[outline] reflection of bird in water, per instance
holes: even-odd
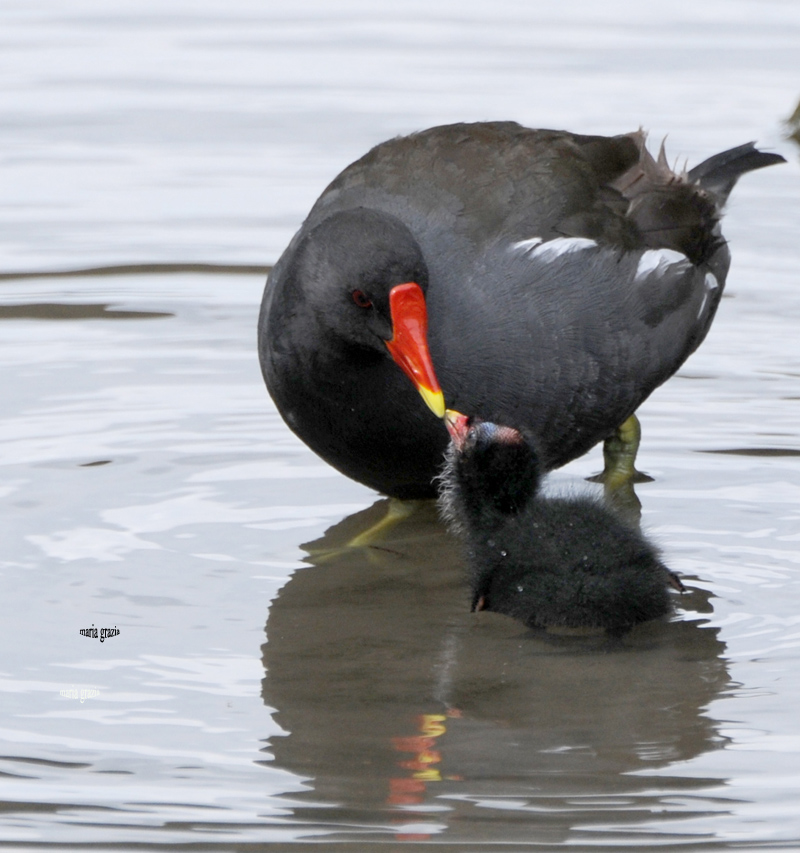
[[[442,490],[440,501],[446,518],[467,544],[473,610],[489,610],[515,617],[532,627],[597,628],[618,634],[641,622],[667,615],[673,609],[667,585],[683,591],[683,585],[662,563],[657,551],[639,532],[625,525],[592,497],[544,498],[539,493],[543,471],[532,441],[517,430],[476,419],[448,410],[446,421],[452,439],[441,478]]]
[[[678,369],[707,335],[724,287],[731,255],[718,227],[722,206],[740,175],[784,160],[748,144],[717,154],[680,176],[647,152],[641,131],[608,138],[525,128],[511,121],[442,126],[383,143],[344,170],[325,190],[271,273],[265,291],[259,327],[259,354],[267,386],[286,422],[313,450],[345,474],[389,495],[404,498],[435,497],[431,482],[439,467],[447,438],[398,366],[408,374],[430,407],[441,417],[444,410],[439,382],[451,408],[530,430],[537,437],[547,469],[563,465],[620,430],[623,465],[607,464],[607,476],[614,481],[634,475],[629,418],[648,395]]]
[[[578,824],[612,820],[631,829],[683,790],[700,790],[716,780],[673,779],[668,766],[720,746],[721,736],[705,709],[729,684],[720,641],[693,611],[709,609],[706,594],[692,590],[681,600],[686,614],[681,622],[644,624],[611,645],[605,637],[553,637],[530,633],[517,622],[493,613],[469,614],[463,567],[454,557],[454,544],[430,503],[389,532],[379,548],[347,549],[340,547],[384,514],[386,501],[378,501],[372,508],[343,520],[305,550],[324,553],[324,559],[297,571],[271,604],[263,655],[266,670],[262,695],[287,735],[272,739],[268,747],[278,766],[308,778],[309,792],[293,796],[295,817],[314,826],[357,826],[351,837],[363,840],[396,824],[398,834],[424,832],[405,824],[444,824],[446,838],[480,841],[508,814],[478,805],[488,797],[535,799],[541,808],[516,811],[513,826],[504,826],[504,837],[517,842],[545,836],[556,842]],[[426,778],[410,765],[428,762]],[[624,801],[611,802],[611,794],[625,794]]]

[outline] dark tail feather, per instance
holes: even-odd
[[[719,207],[723,206],[739,177],[747,172],[784,162],[785,158],[778,154],[763,152],[756,149],[755,143],[751,142],[714,155],[688,171],[688,178],[693,183],[697,183],[714,197]]]

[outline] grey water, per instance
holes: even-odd
[[[422,850],[729,850],[800,849],[800,291],[800,149],[784,135],[800,94],[800,5],[774,0],[651,3],[513,2],[207,2],[5,0],[0,18],[0,274],[69,271],[113,265],[219,264],[228,271],[60,276],[0,278],[0,845],[1,849],[298,850],[321,844],[352,852],[401,843]],[[671,621],[639,627],[621,642],[533,633],[499,615],[468,613],[460,553],[426,504],[372,548],[343,547],[386,511],[382,497],[332,471],[287,430],[263,389],[255,349],[255,325],[264,276],[330,178],[384,138],[448,121],[495,119],[611,134],[646,126],[656,147],[666,135],[668,157],[690,163],[751,139],[788,157],[788,164],[744,177],[734,194],[723,226],[734,257],[726,296],[703,348],[643,406],[640,465],[655,481],[637,487],[644,527],[689,588]],[[597,449],[550,477],[552,492],[597,489],[584,480],[603,464]]]

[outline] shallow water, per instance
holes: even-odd
[[[258,274],[85,276],[0,281],[2,576],[0,635],[0,844],[9,849],[201,846],[210,851],[337,842],[342,851],[400,842],[424,849],[800,849],[800,742],[800,349],[797,344],[800,167],[779,123],[796,105],[800,13],[785,3],[627,5],[407,4],[402,13],[387,5],[302,3],[291,15],[259,3],[199,4],[71,3],[69,12],[50,2],[8,4],[3,40],[0,270],[52,270],[162,261],[268,264],[276,258],[325,182],[370,145],[392,134],[459,118],[513,117],[529,124],[613,133],[643,124],[692,161],[751,138],[785,153],[791,164],[746,177],[736,191],[724,226],[735,258],[728,291],[709,339],[686,367],[643,406],[641,467],[656,479],[638,488],[645,526],[690,588],[668,624],[642,626],[620,642],[533,634],[501,616],[467,613],[461,560],[428,505],[370,549],[340,547],[385,511],[384,500],[326,467],[288,432],[265,394],[255,354],[255,320],[264,278]],[[553,491],[597,488],[583,481],[602,464],[597,450],[550,478]],[[80,631],[118,629],[102,641]]]

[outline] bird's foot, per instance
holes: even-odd
[[[368,546],[379,547],[386,533],[398,524],[412,515],[425,503],[421,500],[402,500],[395,498],[390,498],[386,514],[382,519],[354,537],[347,543],[345,547],[355,548]]]
[[[631,415],[615,432],[605,440],[603,449],[604,463],[604,472],[587,479],[592,482],[598,482],[604,484],[607,495],[636,483],[652,482],[653,478],[635,469],[635,461],[641,438],[641,427],[636,415]]]
[[[315,564],[319,564],[340,557],[354,549],[362,549],[371,558],[379,559],[381,554],[396,554],[400,553],[385,542],[388,534],[396,526],[414,514],[429,501],[419,500],[402,500],[389,497],[387,510],[382,518],[351,538],[334,547],[314,548],[304,546]]]

